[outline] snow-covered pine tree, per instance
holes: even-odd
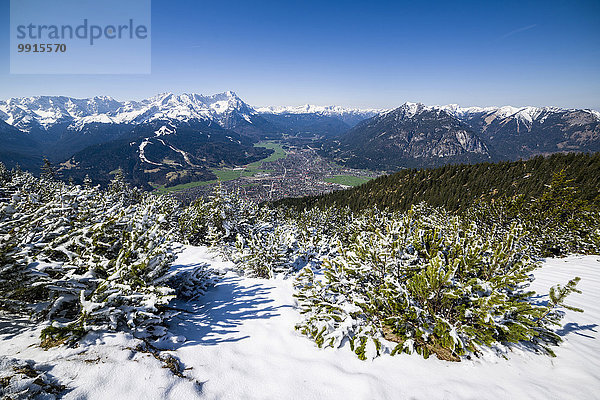
[[[277,273],[286,273],[291,272],[291,257],[296,247],[296,242],[294,234],[290,226],[285,225],[273,227],[271,225],[263,224],[261,229],[252,230],[245,235],[238,234],[235,246],[235,252],[232,252],[232,258],[243,272],[250,276],[262,278],[271,278]]]
[[[43,164],[41,167],[41,177],[47,180],[53,180],[57,178],[57,173],[54,167],[51,163],[47,158],[43,158]]]
[[[86,174],[85,178],[84,176],[83,184],[86,189],[89,189],[92,185],[92,181],[88,174]]]
[[[466,221],[441,211],[420,205],[403,215],[379,213],[378,218],[357,218],[361,227],[360,233],[340,249],[340,255],[326,262],[323,279],[307,268],[299,275],[296,284],[299,306],[306,319],[296,327],[321,346],[341,346],[347,341],[361,359],[372,357],[385,351],[398,352],[417,352],[425,357],[434,354],[443,359],[457,361],[468,352],[476,354],[484,347],[501,348],[524,340],[536,349],[552,354],[549,344],[557,344],[561,339],[549,328],[561,318],[555,307],[537,305],[531,300],[532,293],[527,290],[531,278],[530,273],[540,265],[526,255],[521,239],[522,229],[515,224],[505,235],[483,237],[473,221]],[[398,343],[389,348],[390,341]]]
[[[539,199],[527,199],[525,195],[499,199],[493,202],[481,201],[477,203],[467,211],[465,217],[476,222],[482,236],[501,236],[507,233],[513,224],[520,224],[523,228],[525,233],[521,239],[523,243],[527,248],[527,253],[533,256],[560,256],[572,253],[596,254],[600,252],[600,248],[596,233],[600,226],[600,201],[592,202],[582,200],[572,180],[567,178],[564,170],[553,175],[553,179]]]
[[[181,290],[188,293],[190,288],[184,288],[169,268],[175,249],[173,242],[176,226],[174,222],[179,205],[170,197],[145,194],[128,186],[117,173],[107,192],[98,188],[69,185],[54,180],[38,179],[27,173],[12,170],[9,179],[3,180],[0,190],[4,195],[0,204],[0,286],[4,289],[0,293],[0,307],[13,312],[28,312],[34,319],[54,321],[42,334],[43,344],[47,346],[73,340],[92,328],[135,330],[141,335],[165,331],[157,328],[169,314],[164,306]],[[201,282],[203,266],[199,266],[197,271],[186,271],[194,276],[186,281]]]
[[[244,200],[237,194],[226,193],[221,186],[218,186],[208,200],[200,199],[191,204],[183,213],[179,221],[179,231],[182,241],[195,245],[201,244],[221,247],[235,242],[238,234],[246,235],[253,225],[259,224],[265,217],[260,215],[262,211],[256,204]]]

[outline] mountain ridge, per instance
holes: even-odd
[[[45,155],[80,178],[84,170],[112,171],[120,162],[128,166],[130,176],[143,185],[183,183],[195,179],[213,177],[209,169],[219,165],[234,166],[253,161],[269,153],[252,147],[257,141],[267,139],[289,139],[299,144],[316,143],[322,155],[351,167],[392,171],[402,168],[434,166],[444,164],[518,159],[559,152],[600,151],[600,112],[589,109],[566,109],[555,107],[462,107],[456,104],[442,106],[408,102],[394,109],[366,109],[316,105],[254,107],[245,102],[233,90],[211,95],[162,93],[143,100],[119,101],[106,95],[80,99],[64,96],[39,96],[16,98],[0,101],[0,135],[4,143],[0,156],[0,160],[13,167],[21,157],[23,168],[34,169]],[[89,164],[92,160],[103,168]]]
[[[232,126],[225,121],[229,113],[235,112],[248,122],[251,117],[266,114],[312,114],[338,117],[344,122],[357,119],[362,120],[393,111],[399,108],[355,108],[333,105],[323,106],[308,104],[297,106],[252,106],[245,102],[232,90],[210,95],[191,93],[175,94],[171,92],[166,92],[138,101],[133,100],[119,101],[109,96],[97,96],[86,98],[79,98],[64,96],[45,96],[13,97],[6,100],[0,100],[0,119],[26,133],[36,124],[46,129],[55,124],[69,122],[68,127],[79,131],[88,123],[132,124],[152,122],[154,120],[170,120],[185,121],[193,119],[205,120],[212,119],[228,129]],[[579,111],[586,112],[600,120],[600,112],[592,109],[526,106],[522,107],[506,106],[465,107],[455,104],[429,106],[418,102],[405,102],[401,106],[412,107],[420,105],[429,109],[441,109],[462,120],[467,119],[479,114],[494,114],[502,118],[514,116],[523,121],[530,121],[545,112],[570,112]]]
[[[340,163],[357,168],[377,168],[391,170],[410,167],[426,167],[450,163],[510,160],[560,152],[581,151],[600,151],[600,114],[593,110],[565,109],[554,107],[475,107],[463,108],[457,105],[439,106],[428,106],[421,103],[406,102],[401,106],[364,121],[340,136],[326,141],[322,148],[322,154],[332,157]]]

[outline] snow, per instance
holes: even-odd
[[[485,114],[502,120],[511,119],[516,119],[518,123],[522,123],[530,130],[533,121],[538,121],[542,124],[548,116],[552,113],[562,112],[567,110],[556,107],[535,107],[529,106],[521,107],[505,106],[497,107],[493,106],[489,107],[461,107],[457,104],[441,105],[431,107],[435,109],[441,109],[458,118],[463,119],[478,115]],[[592,110],[582,110],[593,115],[600,114],[596,111]]]
[[[166,119],[174,121],[207,120],[213,120],[224,126],[224,117],[231,112],[238,112],[246,117],[255,114],[254,110],[240,99],[234,92],[229,91],[223,93],[207,96],[196,94],[186,94],[176,95],[172,93],[160,94],[141,101],[132,101],[120,102],[108,97],[96,97],[89,99],[78,99],[59,96],[53,97],[45,96],[25,98],[12,98],[6,101],[0,101],[0,117],[8,123],[24,130],[30,130],[29,122],[34,121],[46,129],[60,122],[68,122],[71,129],[83,129],[87,123],[118,123],[137,124]]]
[[[139,157],[141,161],[146,163],[155,165],[162,166],[162,164],[153,162],[147,159],[145,156],[144,150],[146,146],[150,143],[149,140],[151,138],[145,138],[141,143],[139,146]]]
[[[76,126],[78,127],[82,127],[86,125],[86,124],[95,123],[101,123],[108,124],[115,123],[115,122],[112,118],[105,114],[93,114],[95,115],[86,116],[80,119],[76,122]]]
[[[265,280],[240,277],[233,269],[233,264],[211,253],[205,247],[186,247],[174,264],[173,269],[184,268],[205,262],[224,274],[220,281],[202,297],[192,302],[179,302],[174,306],[188,310],[172,320],[171,335],[155,345],[180,359],[187,378],[176,378],[150,354],[133,351],[139,341],[127,333],[108,334],[99,332],[88,334],[78,348],[55,348],[44,352],[37,346],[40,328],[34,328],[24,319],[0,319],[0,354],[21,359],[32,359],[70,389],[64,399],[163,399],[282,399],[391,399],[406,398],[425,399],[520,398],[537,399],[560,398],[594,399],[600,388],[600,337],[598,325],[600,318],[600,256],[573,256],[561,259],[548,259],[537,273],[533,289],[545,294],[556,283],[564,284],[575,276],[582,276],[579,288],[584,292],[572,296],[567,303],[585,310],[583,314],[568,311],[563,326],[556,330],[565,341],[555,349],[556,358],[515,350],[506,360],[490,355],[457,363],[441,361],[433,357],[426,360],[417,355],[382,356],[371,361],[361,361],[348,349],[318,349],[314,343],[292,329],[301,318],[294,306],[292,279]]]
[[[439,109],[443,110],[456,117],[460,118],[464,118],[474,114],[492,112],[496,110],[496,107],[461,107],[457,104],[448,104],[450,105],[437,106],[433,106]]]
[[[535,107],[523,107],[519,108],[510,106],[496,107],[461,107],[457,104],[441,105],[428,106],[421,103],[406,102],[398,108],[403,112],[403,118],[410,118],[425,111],[444,111],[453,116],[459,119],[465,119],[475,115],[486,114],[493,115],[497,118],[503,119],[512,118],[516,118],[518,122],[525,124],[527,127],[531,127],[532,121],[537,119],[544,113],[548,111],[556,112],[561,110],[557,108],[547,107],[543,108]]]
[[[90,123],[113,123],[134,124],[147,123],[164,119],[175,121],[205,120],[214,121],[227,128],[227,115],[236,113],[250,123],[252,115],[261,114],[312,114],[335,117],[347,120],[365,119],[393,110],[369,108],[365,109],[315,105],[252,107],[245,103],[232,90],[212,95],[163,93],[140,101],[129,101],[121,102],[106,96],[98,96],[87,99],[78,99],[61,96],[43,96],[20,98],[13,98],[0,102],[0,118],[9,124],[29,133],[35,125],[47,130],[59,122],[69,123],[69,129],[80,130]],[[419,103],[407,102],[400,107],[407,110],[407,116],[411,117],[422,110],[443,110],[460,119],[464,119],[476,115],[487,114],[502,119],[515,118],[529,129],[533,121],[542,118],[552,112],[566,111],[555,107],[461,107],[457,104],[426,106]],[[600,112],[593,110],[583,110],[598,120]]]
[[[595,110],[585,110],[587,111],[593,115],[597,120],[600,120],[600,112]]]
[[[154,132],[156,135],[157,136],[161,136],[168,135],[172,134],[176,132],[176,129],[173,127],[170,128],[164,125]]]
[[[173,146],[169,144],[170,145],[167,145],[171,150],[181,154],[187,164],[193,167],[198,167],[197,165],[193,164],[189,158],[189,157],[188,153]],[[165,142],[161,140],[162,143],[165,144]]]
[[[424,111],[429,110],[436,109],[433,107],[428,107],[421,103],[418,103],[406,102],[399,108],[402,112],[403,117],[406,118],[410,118],[414,117],[417,113],[420,113]]]
[[[350,108],[346,108],[339,106],[329,105],[331,106],[322,106],[306,104],[305,105],[295,106],[275,106],[255,107],[256,112],[263,114],[315,114],[327,116],[338,116],[357,115],[365,118],[369,118],[378,114],[388,111],[389,110],[370,108],[366,109]]]

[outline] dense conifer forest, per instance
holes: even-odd
[[[296,209],[336,207],[348,207],[354,211],[363,210],[373,206],[391,211],[406,211],[414,204],[425,202],[432,206],[443,207],[449,211],[464,211],[478,201],[485,200],[493,200],[521,195],[528,199],[539,197],[546,190],[556,172],[563,171],[577,190],[577,198],[597,204],[600,186],[600,154],[572,153],[570,154],[556,154],[546,157],[538,156],[526,161],[452,165],[431,169],[406,169],[391,175],[384,176],[354,188],[322,195],[300,198],[283,199],[274,204],[278,206],[291,207]]]

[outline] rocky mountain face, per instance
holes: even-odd
[[[109,97],[100,96],[87,99],[78,99],[61,96],[35,96],[37,97],[15,98],[0,102],[0,119],[13,126],[25,132],[34,134],[49,132],[53,127],[60,126],[75,128],[70,125],[77,121],[102,122],[116,122],[102,117],[113,113],[120,108],[123,104]]]
[[[360,168],[395,169],[401,167],[409,167],[441,164],[451,161],[458,162],[481,161],[490,159],[489,149],[472,128],[444,110],[413,103],[407,103],[398,108],[362,122],[337,139],[327,142],[324,147],[325,153],[346,164]]]
[[[461,108],[455,105],[443,106],[429,106],[413,103],[406,103],[399,108],[364,121],[338,138],[324,143],[323,153],[351,166],[359,167],[391,169],[416,166],[431,166],[459,162],[467,162],[527,159],[536,155],[575,151],[584,152],[600,152],[600,113],[592,110],[568,110],[550,107],[516,107]]]
[[[234,93],[230,91],[209,96],[195,94],[187,94],[175,95],[171,93],[162,94],[140,101],[128,101],[122,102],[103,96],[86,99],[78,99],[60,96],[42,96],[10,99],[6,101],[0,101],[0,119],[26,132],[37,130],[48,131],[53,127],[60,124],[66,124],[67,128],[73,130],[80,130],[87,125],[95,123],[118,124],[141,124],[161,120],[177,121],[204,120],[211,120],[228,129],[236,127],[231,120],[232,114],[236,114],[242,119],[248,121],[257,113]]]
[[[525,107],[521,108],[507,107],[502,107],[497,109],[487,110],[475,110],[456,116],[470,125],[477,131],[481,138],[493,148],[497,159],[509,159],[528,158],[540,154],[574,151],[590,151],[594,152],[600,150],[600,114],[591,110],[568,110],[551,107]]]

